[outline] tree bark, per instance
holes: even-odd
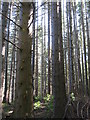
[[[50,3],[48,1],[48,94],[50,94]]]
[[[2,119],[2,82],[1,78],[2,68],[2,18],[1,20],[2,16],[1,14],[0,17],[0,27],[1,25],[0,30],[0,119]],[[1,10],[1,1],[0,3],[0,12]]]
[[[22,50],[20,51],[19,49],[18,53],[18,57],[17,70],[17,78],[16,89],[17,93],[16,93],[17,95],[15,103],[15,107],[14,116],[16,118],[26,118],[24,117],[30,118],[32,117],[33,107],[33,88],[32,83],[31,66],[31,50],[32,42],[30,34],[29,36],[29,31],[27,27],[28,27],[28,23],[30,12],[32,7],[32,3],[27,2],[23,2],[22,4],[21,2],[20,17],[20,25],[22,28],[19,33],[19,37],[21,41],[19,41],[19,45]]]
[[[62,33],[60,36],[60,61],[59,60],[59,54],[58,39],[58,30],[57,15],[57,2],[52,2],[52,75],[53,87],[54,103],[54,108],[53,117],[56,118],[62,118],[64,114],[65,110],[66,98],[65,91],[64,70],[63,52],[62,37]],[[62,32],[62,28],[61,25],[62,27],[61,14],[61,3],[59,3],[59,12],[60,28],[60,33]]]

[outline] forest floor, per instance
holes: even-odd
[[[65,117],[69,119],[72,118],[80,118],[80,119],[83,118],[82,120],[90,120],[90,98],[82,97],[84,98],[76,99],[74,101],[74,99],[69,102],[68,103],[65,110]],[[53,97],[49,95],[42,100],[38,98],[35,98],[34,103],[34,118],[52,118],[53,116]],[[7,118],[8,117],[12,118],[13,112],[14,109],[13,104],[9,104],[3,103],[2,108],[4,109],[2,110],[3,116],[2,114],[3,118]]]
[[[48,110],[48,108],[47,108],[45,103],[41,103],[40,106],[40,108],[34,109],[34,118],[51,118],[52,114],[52,111]],[[3,108],[2,117],[5,118],[10,118],[8,117],[12,118],[13,108],[13,106],[8,104],[3,104]]]

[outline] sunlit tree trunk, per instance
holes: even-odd
[[[88,22],[89,20],[87,19],[90,19],[88,15],[87,17],[88,14],[86,5],[88,4],[85,3],[86,16],[86,28],[87,36],[88,48],[88,69],[89,79],[88,83],[89,81],[89,85],[88,88],[89,86],[88,92],[90,96],[90,41],[89,28]],[[90,3],[89,2],[89,4],[90,4]]]
[[[45,18],[46,10],[44,10],[44,96],[46,96],[46,25]],[[46,6],[44,4],[44,9],[46,9]]]
[[[8,49],[9,45],[8,41],[5,41],[5,80],[4,93],[3,102],[6,102],[7,89],[8,81],[8,72],[7,74],[8,70],[8,51],[9,47]],[[9,30],[10,26],[10,21],[8,19],[7,24],[7,34],[5,39],[9,40],[9,36],[10,32]],[[8,15],[9,13],[9,19],[10,17],[11,11],[9,10]],[[10,4],[10,8],[11,10],[11,2]]]
[[[43,36],[42,36],[41,49],[41,96],[43,99],[43,94],[44,86],[44,82],[43,79],[44,81],[43,75],[44,73],[43,68],[44,67],[43,63],[44,65],[43,60],[44,60],[43,55],[43,43],[44,45],[43,40]],[[42,31],[43,31],[42,21],[41,23]],[[41,19],[43,22],[43,17]]]

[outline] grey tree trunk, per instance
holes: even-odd
[[[34,72],[35,60],[35,19],[36,21],[35,14],[35,3],[33,3],[33,38],[32,43],[33,49],[32,62],[32,76],[33,88],[33,92],[34,90]]]
[[[45,14],[46,10],[44,10],[44,96],[46,96],[46,27],[45,16],[46,12]],[[44,4],[44,9],[46,9],[45,6]]]
[[[89,94],[88,91],[88,84],[87,71],[87,67],[86,54],[86,45],[85,38],[85,34],[84,21],[83,10],[82,6],[83,6],[81,1],[81,13],[82,17],[81,18],[82,22],[82,26],[83,36],[83,42],[84,54],[85,67],[85,73],[86,85],[86,94],[88,95]]]
[[[19,47],[22,49],[18,51],[18,55],[17,72],[17,76],[16,91],[19,91],[15,94],[17,95],[16,97],[15,106],[14,117],[17,118],[26,118],[24,117],[30,118],[32,117],[33,107],[33,88],[32,83],[31,66],[31,52],[32,40],[30,34],[29,36],[28,23],[29,17],[32,6],[31,7],[32,3],[27,2],[23,2],[22,4],[21,2],[20,15],[20,25],[22,28],[19,33],[19,37],[21,41],[19,41]]]
[[[37,33],[36,38],[36,73],[35,86],[35,96],[38,96],[38,9],[37,11],[37,31],[36,35]],[[37,3],[37,8],[38,6],[38,1]]]
[[[88,71],[89,75],[89,82],[88,80],[89,85],[88,88],[89,86],[88,92],[90,96],[90,37],[89,30],[88,19],[90,19],[88,15],[87,17],[88,14],[87,9],[84,10],[86,10],[86,26],[87,36],[88,48],[88,69],[89,73]],[[86,5],[87,5],[85,1],[85,9],[86,8],[87,8]]]
[[[8,51],[9,47],[8,49],[9,45],[8,41],[5,41],[5,80],[4,93],[3,102],[6,102],[7,89],[8,81],[8,72],[7,74],[8,68]],[[9,40],[9,36],[10,32],[9,30],[10,26],[10,21],[8,19],[7,23],[8,27],[7,28],[7,32],[6,39]],[[9,13],[9,17],[10,19],[11,11],[10,12],[11,9],[11,2],[10,4],[10,8],[9,7],[10,11],[9,9],[8,15]]]
[[[50,3],[48,1],[48,94],[50,94]]]
[[[44,58],[43,57],[43,37],[42,37],[41,50],[41,96],[43,99],[44,91],[43,93],[44,87],[44,82],[43,79],[44,81],[43,75],[44,71],[43,73],[43,65],[44,67],[43,62]],[[42,21],[41,23],[42,31],[43,31]],[[41,19],[43,22],[43,17]]]

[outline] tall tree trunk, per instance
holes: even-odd
[[[88,88],[89,86],[88,92],[90,96],[90,39],[89,30],[88,19],[90,19],[89,17],[87,17],[88,12],[87,14],[86,4],[87,5],[85,1],[85,5],[86,15],[86,28],[87,36],[88,48],[88,69],[89,73],[88,71],[89,75],[89,85]]]
[[[37,29],[36,42],[36,73],[35,86],[35,96],[38,96],[38,9],[37,11]],[[37,8],[38,6],[38,1],[37,3]]]
[[[70,6],[68,6],[69,12],[69,32],[70,30],[69,37],[69,52],[70,50],[69,54],[70,52],[69,60],[69,64],[70,78],[70,86],[69,84],[70,88],[70,93],[73,92],[74,87],[73,89],[74,78],[74,74],[73,63],[73,50],[72,37],[72,20],[71,7],[71,3],[70,1],[68,5]]]
[[[44,96],[46,96],[46,28],[45,15],[46,10],[44,10]],[[45,6],[44,4],[44,9],[46,9]]]
[[[84,96],[85,91],[85,87],[84,74],[84,68],[83,55],[83,49],[82,40],[81,27],[80,28],[80,33],[81,45],[81,55],[82,67],[82,92]]]
[[[7,75],[8,67],[8,51],[9,47],[8,49],[9,45],[8,41],[6,41],[5,44],[5,80],[4,93],[3,102],[6,102],[7,89],[8,81],[8,73]],[[7,35],[6,39],[9,40],[9,36],[10,32],[9,34],[10,21],[8,19],[7,25],[8,23],[7,31]],[[9,15],[9,19],[10,17],[11,12],[9,9],[9,14],[8,12]],[[11,10],[11,2],[10,4],[10,8]]]
[[[87,71],[87,67],[86,54],[86,45],[85,38],[85,34],[84,21],[83,10],[82,6],[83,6],[81,1],[81,12],[82,18],[81,16],[82,21],[82,25],[83,37],[83,44],[84,52],[84,56],[85,68],[85,73],[86,85],[86,94],[88,95],[89,94],[88,91],[88,84]]]
[[[60,63],[59,60],[59,55],[58,40],[58,30],[57,15],[57,2],[52,2],[52,34],[53,32],[52,37],[52,70],[53,68],[52,72],[53,86],[54,103],[54,108],[53,117],[56,118],[62,118],[64,114],[65,110],[66,99],[65,90],[64,71],[64,67],[63,52],[62,37],[62,33],[60,36],[60,48],[61,46],[60,51]],[[61,14],[61,3],[59,3],[59,8],[60,6],[59,11],[60,27],[60,33],[62,32],[62,28],[61,25],[62,27]]]
[[[3,12],[2,19],[2,37],[3,41],[2,42],[2,46],[4,46],[4,45],[5,39],[4,41],[5,35],[5,29],[7,25],[7,19],[4,17],[7,16],[8,12],[9,2],[3,2],[2,7],[2,14]]]
[[[1,20],[2,16],[1,14],[0,16],[0,27],[1,25],[0,30],[0,119],[2,119],[2,83],[1,79],[2,67],[2,53],[1,55],[2,51],[2,18]],[[0,12],[1,10],[1,1],[0,3]]]
[[[48,1],[48,94],[50,94],[50,3]]]
[[[43,88],[44,84],[43,79],[44,81],[43,76],[43,72],[44,74],[43,69],[43,65],[44,67],[43,62],[43,58],[44,60],[43,55],[43,35],[42,37],[41,50],[41,96],[43,99],[43,92],[44,86]],[[42,31],[43,31],[42,21],[41,23]],[[41,19],[43,22],[43,17]]]
[[[34,90],[34,72],[35,60],[35,19],[36,21],[35,14],[35,3],[33,3],[33,37],[32,44],[33,48],[32,61],[32,76],[33,88],[33,92]]]
[[[22,49],[18,51],[18,57],[17,74],[17,79],[16,88],[17,90],[15,91],[18,91],[17,94],[15,105],[14,117],[17,118],[26,118],[24,117],[30,118],[32,117],[33,107],[33,91],[31,71],[31,50],[32,42],[30,34],[29,36],[28,23],[29,17],[32,6],[31,7],[32,3],[27,2],[23,2],[22,4],[21,2],[20,15],[20,25],[22,28],[19,33],[19,37],[21,41],[19,41],[19,47]]]

